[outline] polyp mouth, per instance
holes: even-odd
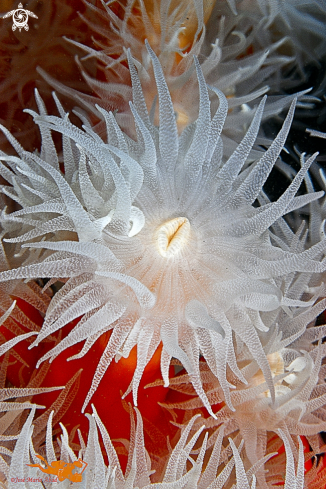
[[[168,258],[172,257],[176,255],[184,248],[186,244],[189,239],[191,226],[188,219],[184,217],[178,217],[166,222],[158,228],[156,235],[156,241],[159,252],[161,256]]]

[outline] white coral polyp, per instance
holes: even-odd
[[[246,162],[259,130],[265,99],[261,101],[246,135],[228,160],[223,160],[223,145],[220,136],[228,109],[226,98],[219,90],[212,88],[219,100],[219,107],[212,118],[207,87],[199,63],[195,60],[199,89],[199,117],[178,136],[175,113],[160,64],[151,48],[146,46],[152,61],[158,94],[159,128],[154,126],[148,113],[137,72],[129,55],[129,63],[133,93],[132,109],[138,138],[136,143],[120,130],[113,115],[99,108],[107,127],[107,142],[103,142],[88,125],[81,130],[72,125],[57,100],[61,118],[47,115],[41,99],[37,97],[40,114],[31,112],[42,133],[43,145],[40,157],[24,151],[7,131],[3,130],[20,157],[0,156],[8,164],[2,167],[2,175],[11,183],[2,190],[21,205],[23,209],[1,217],[8,231],[7,242],[20,243],[31,251],[22,267],[0,273],[1,282],[12,279],[44,277],[68,279],[52,301],[35,344],[78,317],[84,316],[70,333],[40,360],[52,359],[69,346],[86,340],[79,357],[83,356],[100,335],[109,330],[112,334],[96,370],[92,385],[84,404],[85,408],[113,358],[127,357],[132,348],[137,344],[137,364],[131,386],[135,404],[141,373],[162,341],[161,372],[166,386],[169,382],[168,374],[171,357],[177,358],[187,369],[194,387],[209,412],[213,414],[201,383],[198,359],[202,354],[222,387],[227,405],[233,410],[226,373],[227,365],[242,382],[246,382],[237,365],[234,341],[244,342],[263,373],[274,402],[275,394],[271,371],[262,343],[262,335],[274,334],[269,328],[282,307],[291,316],[291,309],[310,308],[318,297],[308,293],[287,296],[285,284],[299,272],[318,274],[325,270],[325,239],[306,250],[293,251],[278,238],[277,246],[272,243],[270,227],[276,222],[286,228],[283,215],[321,197],[323,192],[295,196],[315,155],[307,160],[282,196],[272,204],[262,194],[262,189],[285,143],[295,108],[293,102],[280,132],[262,157],[248,167]],[[53,130],[63,134],[64,173],[60,171],[59,162],[51,136]],[[266,200],[260,207],[253,206],[258,197]],[[17,233],[17,223],[24,224],[21,233]]]
[[[128,447],[128,463],[124,473],[122,469],[117,452],[106,429],[93,406],[93,415],[86,414],[90,424],[87,443],[80,436],[81,448],[78,454],[78,465],[76,455],[70,446],[67,429],[60,423],[62,431],[61,439],[53,443],[52,421],[53,410],[48,420],[45,445],[42,452],[49,466],[58,460],[58,444],[60,448],[60,460],[69,463],[75,463],[74,474],[81,473],[79,478],[72,486],[77,489],[87,488],[126,489],[140,488],[145,489],[188,489],[192,488],[205,489],[219,488],[236,489],[255,489],[259,487],[275,487],[265,484],[256,486],[256,473],[261,473],[264,464],[277,453],[270,453],[263,457],[255,464],[246,469],[241,456],[243,441],[228,439],[227,448],[222,447],[224,429],[221,428],[209,457],[205,456],[208,439],[207,432],[201,444],[198,455],[195,460],[191,455],[203,429],[199,427],[191,437],[191,431],[198,415],[193,417],[181,432],[179,440],[169,455],[162,460],[164,468],[157,466],[158,470],[151,470],[152,461],[145,447],[142,417],[136,408],[137,422],[136,426],[131,412],[131,428],[130,441],[118,440]],[[7,485],[8,489],[15,489],[18,479],[29,479],[37,489],[45,486],[42,482],[44,472],[40,470],[40,455],[36,453],[32,442],[34,407],[25,423],[17,440],[14,451],[10,452],[11,464],[6,470]],[[296,471],[291,445],[285,433],[279,429],[279,435],[284,443],[286,454],[286,466],[280,464],[280,475],[285,468],[285,489],[301,489],[305,488],[303,445],[299,437],[298,463]],[[58,487],[58,481],[52,482],[49,477],[45,487],[52,489]],[[64,489],[71,487],[69,478],[59,484]],[[150,478],[153,473],[160,482],[152,482]],[[104,448],[108,461],[107,466],[102,453]],[[100,433],[103,447],[101,451]],[[86,470],[82,474],[81,470],[81,466]]]

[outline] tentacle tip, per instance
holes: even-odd
[[[227,407],[233,412],[236,412],[236,410],[231,402],[226,402]]]

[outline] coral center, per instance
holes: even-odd
[[[275,352],[267,355],[267,359],[270,367],[273,378],[284,373],[285,369],[283,358],[279,352]],[[254,385],[259,385],[265,382],[264,374],[260,371],[253,376],[253,381]],[[282,394],[282,389],[277,388],[282,384],[282,380],[275,384],[276,390],[276,397],[278,397],[278,394]],[[270,392],[268,389],[262,394],[266,397],[270,397]]]
[[[190,234],[190,224],[187,218],[183,217],[179,217],[171,220],[165,223],[158,228],[157,235],[157,242],[158,250],[161,256],[168,258],[174,256],[180,252],[184,246],[188,239]]]

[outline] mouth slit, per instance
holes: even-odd
[[[167,222],[160,226],[157,232],[157,244],[158,250],[161,256],[168,258],[174,256],[180,252],[184,247],[189,238],[190,232],[190,224],[188,219],[184,217],[179,217],[171,220]]]

